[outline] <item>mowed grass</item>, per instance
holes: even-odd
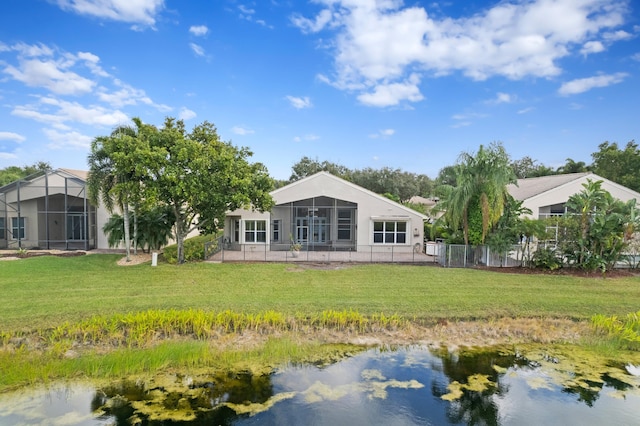
[[[479,270],[447,269],[434,266],[390,265],[334,265],[324,268],[305,267],[301,265],[260,263],[246,264],[227,264],[197,263],[178,266],[161,263],[155,268],[147,264],[125,267],[116,265],[119,255],[95,255],[76,257],[40,257],[0,262],[0,331],[26,331],[55,326],[66,321],[77,321],[94,316],[162,309],[200,309],[210,311],[230,310],[247,314],[272,310],[292,315],[303,313],[313,314],[327,310],[353,310],[365,315],[380,314],[398,314],[409,320],[432,321],[440,319],[461,320],[503,317],[541,317],[587,319],[596,314],[621,315],[637,311],[640,304],[640,277],[616,278],[579,278],[567,276],[500,273]]]

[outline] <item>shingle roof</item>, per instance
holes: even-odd
[[[579,173],[553,175],[533,178],[517,179],[517,186],[513,184],[508,185],[507,188],[508,192],[517,200],[525,200],[550,190],[588,175],[593,174],[590,172],[585,172]]]

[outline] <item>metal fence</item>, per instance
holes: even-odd
[[[506,252],[501,254],[492,252],[487,246],[450,245],[442,243],[427,243],[425,249],[407,246],[377,245],[359,245],[355,248],[343,249],[336,248],[319,250],[312,247],[307,247],[297,251],[288,250],[283,245],[226,243],[221,239],[205,244],[206,260],[220,262],[307,262],[328,263],[332,262],[355,263],[397,263],[420,264],[438,264],[445,267],[468,268],[481,266],[500,267],[516,267],[522,265],[522,246],[514,246]]]
[[[268,244],[248,244],[226,243],[219,242],[210,244],[205,247],[205,252],[209,261],[229,262],[237,261],[256,262],[310,262],[327,263],[331,262],[356,263],[404,263],[425,264],[438,262],[436,256],[428,255],[420,249],[408,246],[394,246],[360,245],[354,248],[338,248],[315,250],[310,247],[304,248],[298,251],[289,250],[281,246],[272,246]]]
[[[523,247],[520,245],[514,245],[504,252],[500,253],[492,250],[486,245],[477,246],[444,244],[438,244],[437,261],[441,266],[459,268],[469,268],[481,266],[492,267],[520,267],[523,263]]]

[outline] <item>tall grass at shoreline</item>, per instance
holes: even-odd
[[[224,334],[232,334],[250,331],[266,334],[281,331],[311,331],[321,329],[334,329],[340,331],[367,332],[395,329],[406,324],[406,320],[395,314],[387,315],[383,313],[366,316],[354,311],[336,311],[330,310],[315,314],[299,313],[293,316],[287,316],[280,312],[270,311],[255,313],[241,313],[228,310],[219,312],[189,309],[185,311],[171,310],[155,310],[107,316],[94,316],[87,319],[72,323],[68,321],[50,328],[46,328],[29,332],[1,332],[0,337],[0,348],[19,348],[27,346],[46,349],[55,353],[63,353],[73,347],[84,346],[136,347],[143,348],[162,340],[186,337],[198,340],[205,340]]]
[[[634,350],[640,350],[640,310],[621,317],[615,315],[611,316],[599,315],[592,317],[591,322],[596,331],[608,339],[620,348]]]

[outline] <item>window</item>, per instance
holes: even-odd
[[[262,220],[246,220],[245,223],[245,242],[248,243],[258,242],[262,243],[266,243],[266,221]]]
[[[3,217],[1,218],[0,219],[0,239],[5,239],[5,218]]]
[[[406,222],[392,221],[376,221],[374,224],[374,244],[406,244],[406,234],[407,224]]]
[[[25,239],[25,220],[24,216],[19,218],[15,217],[10,219],[12,219],[12,238],[15,239]]]
[[[271,233],[273,242],[274,241],[279,242],[280,240],[281,220],[275,220],[273,221],[272,222],[272,231]]]
[[[351,241],[352,214],[352,210],[348,209],[338,209],[337,230],[337,239],[340,241]]]

